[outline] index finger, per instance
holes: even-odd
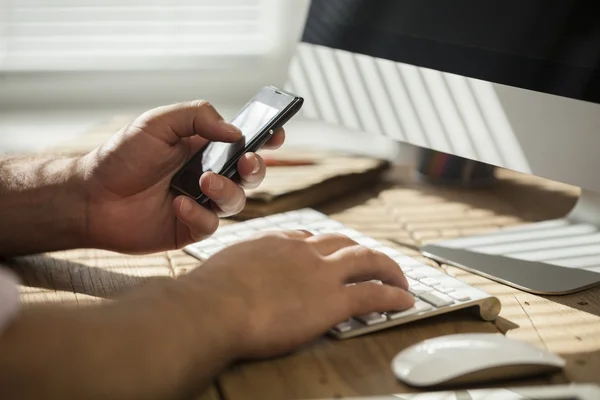
[[[202,100],[197,100],[186,102],[158,107],[143,114],[140,118],[141,130],[173,146],[182,139],[196,135],[200,136],[211,141],[234,142],[240,139],[242,134],[239,129],[225,120],[209,102]]]
[[[385,254],[362,246],[357,245],[343,248],[326,257],[334,262],[344,283],[351,283],[362,282],[372,280],[378,280],[390,285],[399,287],[404,289],[408,289],[408,282],[401,269],[397,263]]]

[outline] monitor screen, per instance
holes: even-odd
[[[312,0],[303,38],[303,42],[349,51],[488,81],[593,102],[600,103],[600,3],[593,1],[551,0],[512,0],[492,1],[470,0],[439,1],[434,0]]]

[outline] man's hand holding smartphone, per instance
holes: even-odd
[[[92,247],[109,249],[129,253],[143,253],[178,248],[211,235],[218,228],[219,216],[231,215],[240,211],[246,202],[243,188],[254,188],[261,183],[265,175],[265,165],[261,157],[251,152],[245,153],[235,162],[239,176],[235,181],[212,172],[203,173],[197,183],[202,191],[211,201],[211,207],[204,207],[187,196],[174,194],[171,187],[172,177],[195,155],[200,154],[210,142],[238,142],[243,135],[238,128],[225,121],[212,105],[204,101],[193,101],[153,109],[141,115],[115,135],[105,144],[83,158],[82,163],[84,196],[88,199],[85,214],[85,241]],[[263,147],[276,148],[284,143],[284,129],[277,129]]]
[[[240,179],[238,168],[238,163],[245,154],[255,152],[267,143],[278,129],[282,128],[284,124],[296,114],[302,106],[304,100],[296,95],[271,86],[265,86],[251,99],[246,103],[232,120],[232,124],[241,130],[242,136],[239,140],[232,143],[212,142],[202,151],[193,156],[175,175],[172,180],[171,185],[174,191],[188,196],[197,202],[212,207],[211,199],[204,190],[203,186],[198,187],[198,182],[207,171],[212,171],[229,178]]]

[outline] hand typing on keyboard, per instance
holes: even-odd
[[[191,319],[197,318],[200,311],[206,314],[206,318],[198,318],[199,325],[216,324],[219,337],[227,341],[229,349],[234,349],[239,357],[266,357],[285,353],[304,343],[325,333],[333,326],[355,315],[364,315],[385,310],[405,310],[414,305],[413,296],[407,292],[407,281],[397,263],[383,253],[359,245],[348,237],[332,234],[315,236],[305,231],[283,231],[263,233],[227,247],[211,257],[204,264],[181,279],[186,281],[188,303],[193,305],[190,315]]]
[[[415,296],[414,305],[406,310],[382,309],[364,314],[358,314],[333,326],[329,332],[332,336],[342,339],[358,336],[446,313],[468,308],[478,311],[480,317],[486,320],[494,320],[500,311],[500,304],[497,298],[418,260],[408,256],[396,249],[345,225],[313,209],[305,208],[258,218],[221,227],[217,231],[211,238],[186,246],[184,250],[189,254],[200,259],[206,260],[226,247],[262,232],[272,232],[294,230],[306,230],[316,234],[336,234],[345,236],[365,247],[387,255],[396,262],[396,267],[406,274],[410,293]]]

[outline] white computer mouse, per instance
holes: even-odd
[[[500,333],[472,333],[470,334],[454,334],[426,340],[407,348],[396,355],[392,362],[392,368],[396,377],[406,384],[417,387],[448,386],[531,376],[559,371],[565,366],[565,360],[557,355],[520,341],[508,338]]]

